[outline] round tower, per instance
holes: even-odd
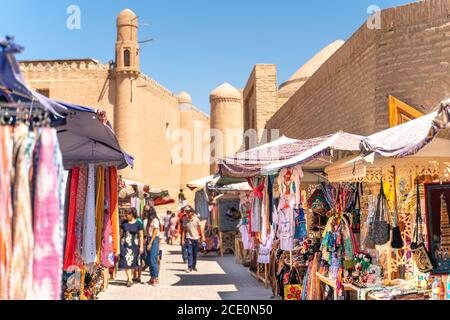
[[[119,142],[124,149],[135,157],[135,168],[141,165],[139,144],[136,140],[139,135],[139,121],[140,117],[137,102],[137,97],[133,97],[133,92],[137,92],[136,87],[136,81],[140,75],[138,30],[138,18],[134,12],[128,9],[124,9],[117,17],[117,31],[115,68],[114,72],[116,87],[116,95],[114,111],[114,128],[118,138]],[[132,170],[125,174],[131,179]],[[134,171],[139,173],[139,170]]]
[[[211,133],[211,174],[217,173],[217,161],[222,157],[235,153],[241,148],[243,140],[243,101],[241,92],[228,83],[224,83],[212,91],[210,95],[211,117],[210,123]]]

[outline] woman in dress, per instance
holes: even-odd
[[[148,283],[150,285],[155,286],[159,283],[158,279],[159,275],[159,265],[158,263],[160,235],[161,224],[154,207],[150,207],[148,214],[148,220],[146,230],[147,244],[146,248],[146,252],[147,262],[150,268],[150,273],[151,277]]]
[[[126,220],[122,223],[121,228],[120,258],[119,268],[126,271],[127,279],[127,287],[131,287],[133,283],[132,279],[134,270],[139,269],[139,256],[144,253],[143,228],[142,224],[137,221],[137,212],[135,208],[132,208],[126,212]]]
[[[175,213],[173,213],[170,218],[169,223],[169,231],[168,236],[169,240],[169,244],[172,245],[177,238],[178,237],[177,230],[178,219]]]

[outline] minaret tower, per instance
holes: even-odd
[[[134,139],[139,136],[139,112],[135,97],[133,97],[133,92],[136,92],[136,85],[140,72],[139,53],[138,30],[138,18],[134,12],[129,9],[125,9],[117,16],[117,36],[115,53],[116,53],[115,69],[114,73],[116,86],[116,95],[114,111],[114,128],[121,146],[131,154],[135,156],[135,167],[139,166],[140,161],[139,157],[140,151],[136,150],[138,145]],[[130,176],[131,170],[125,175]]]

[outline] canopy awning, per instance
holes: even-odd
[[[331,156],[332,150],[355,151],[359,151],[359,144],[364,137],[347,133],[341,131],[334,134],[316,138],[303,140],[296,140],[283,137],[275,141],[247,151],[224,158],[219,164],[219,172],[223,176],[246,178],[261,175],[273,174],[286,167],[295,166],[301,164],[309,164],[316,169],[325,167],[331,163],[320,158]]]
[[[200,190],[205,188],[218,190],[219,191],[248,191],[252,190],[246,181],[242,180],[244,179],[226,178],[221,177],[218,175],[213,175],[205,177],[189,182],[185,185],[192,191],[196,190]]]
[[[416,154],[431,142],[437,135],[439,131],[450,128],[450,99],[441,103],[438,111],[383,131],[374,134],[364,139],[361,143],[361,151],[364,155],[368,155],[372,153],[385,157],[401,158]]]
[[[434,167],[439,166],[442,168],[438,171],[444,172],[450,163],[450,139],[435,138],[434,140],[414,155],[401,158],[390,158],[382,157],[374,153],[364,157],[363,155],[355,157],[349,157],[336,162],[326,168],[325,171],[330,182],[348,182],[360,180],[363,181],[379,181],[381,176],[382,170],[389,169],[394,166],[398,169],[410,169],[409,171],[415,172],[417,167]]]
[[[27,108],[41,108],[52,114],[52,126],[57,128],[58,137],[63,157],[64,167],[69,168],[74,165],[81,165],[89,163],[100,163],[107,165],[116,166],[120,169],[126,168],[128,165],[133,166],[133,157],[125,153],[121,148],[110,124],[103,124],[97,115],[95,109],[54,100],[44,96],[34,91],[27,85],[14,55],[24,49],[10,40],[0,41],[0,94],[7,103]]]

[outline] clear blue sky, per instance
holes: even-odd
[[[317,1],[299,0],[100,0],[0,0],[0,36],[15,35],[18,42],[27,48],[18,59],[95,58],[105,63],[114,58],[115,30],[115,18],[121,10],[128,7],[139,16],[141,24],[149,24],[140,28],[140,39],[154,38],[153,42],[141,46],[141,67],[144,72],[175,93],[185,90],[193,96],[193,103],[209,114],[209,94],[219,83],[228,82],[240,89],[245,85],[254,63],[277,63],[279,84],[285,81],[305,62],[324,46],[337,39],[346,40],[367,18],[367,8],[373,4],[386,8],[408,3],[412,0],[324,0]],[[81,7],[81,30],[66,29],[67,8],[71,3]]]

